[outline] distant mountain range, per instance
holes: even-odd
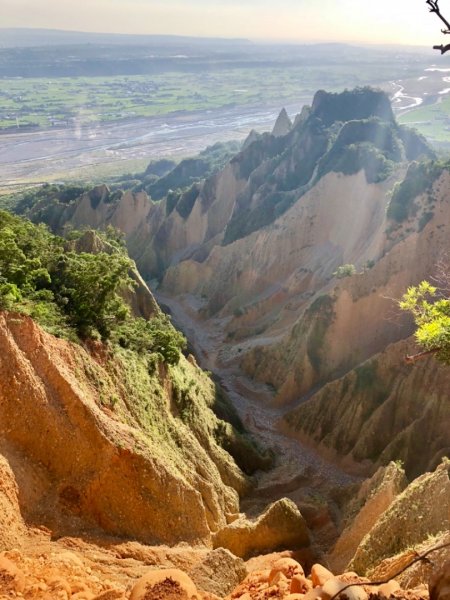
[[[141,45],[148,46],[165,44],[177,46],[181,44],[202,46],[207,45],[248,45],[253,43],[246,39],[202,38],[171,35],[148,35],[109,33],[100,33],[72,31],[49,29],[19,28],[0,28],[0,47],[6,48],[17,47],[51,46],[66,45],[91,44],[124,45]]]

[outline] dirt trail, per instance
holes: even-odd
[[[212,319],[209,326],[198,316],[198,306],[194,298],[185,296],[181,301],[156,293],[158,302],[170,310],[174,323],[184,332],[195,350],[199,364],[219,377],[222,385],[229,395],[246,427],[261,444],[272,449],[276,457],[275,468],[267,472],[260,472],[257,476],[257,486],[251,497],[245,502],[244,507],[250,506],[255,502],[269,502],[286,495],[301,504],[313,491],[324,498],[328,497],[332,489],[343,488],[357,481],[355,477],[344,472],[335,465],[325,460],[314,451],[295,439],[290,438],[278,429],[278,423],[288,408],[275,407],[271,404],[272,394],[268,386],[252,381],[233,365],[224,364],[221,354],[227,318]]]

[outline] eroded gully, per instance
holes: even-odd
[[[257,484],[254,491],[244,504],[244,510],[256,508],[285,496],[289,497],[300,506],[308,502],[311,497],[317,496],[329,504],[334,513],[336,508],[332,506],[331,496],[335,497],[338,491],[359,480],[325,459],[316,452],[299,441],[283,433],[278,426],[280,420],[287,409],[271,406],[271,394],[266,385],[248,379],[235,365],[229,364],[223,360],[224,330],[227,318],[211,319],[207,323],[199,317],[195,300],[191,297],[174,298],[156,293],[158,302],[170,311],[174,324],[184,332],[195,352],[197,360],[201,367],[214,373],[220,380],[222,386],[228,394],[247,429],[262,446],[273,450],[275,457],[275,467],[267,472],[258,472],[256,476]]]

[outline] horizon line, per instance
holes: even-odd
[[[75,29],[65,29],[37,27],[10,26],[12,27],[0,27],[0,32],[13,31],[35,32],[35,31],[59,33],[107,36],[127,36],[140,38],[151,37],[182,38],[181,39],[226,41],[235,42],[278,44],[297,45],[349,45],[379,47],[395,47],[425,49],[433,48],[424,44],[413,44],[397,42],[368,42],[356,40],[329,40],[303,40],[292,38],[269,38],[247,37],[210,36],[202,35],[193,35],[170,33],[140,33],[122,32],[94,31]]]

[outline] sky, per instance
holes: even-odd
[[[1,27],[24,27],[51,28],[84,31],[153,34],[171,34],[216,37],[243,37],[255,40],[294,41],[339,41],[373,43],[394,43],[418,45],[427,45],[450,41],[440,34],[441,25],[435,14],[430,14],[424,0],[177,0],[1,0],[2,14]],[[450,17],[450,0],[441,0],[442,12]]]

